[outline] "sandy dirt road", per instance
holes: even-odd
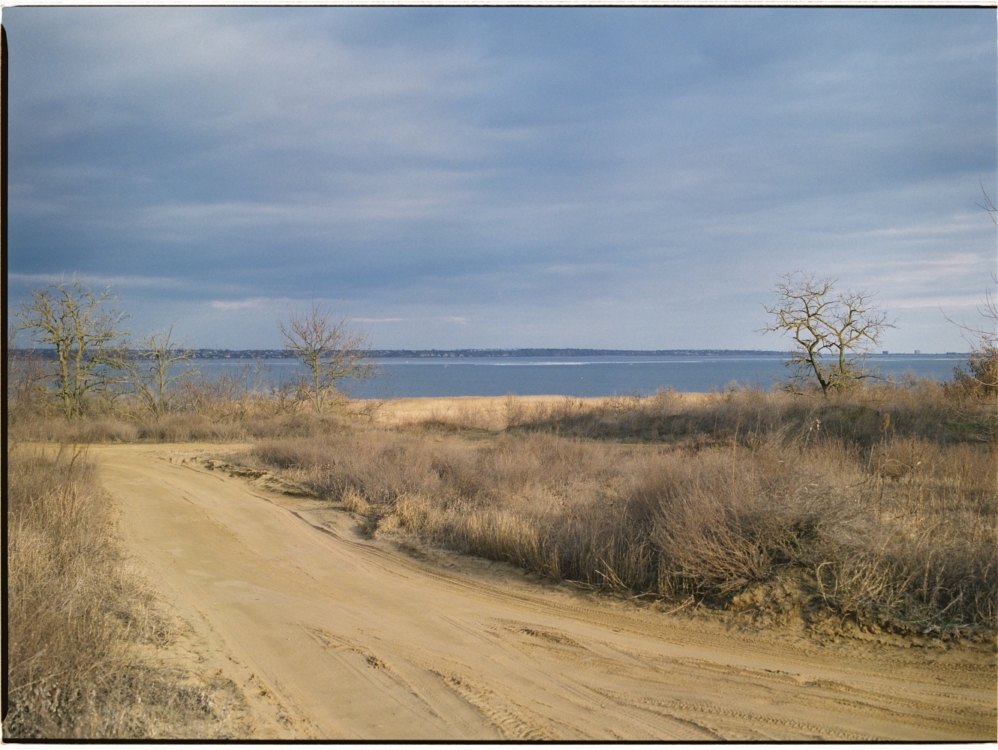
[[[995,654],[987,647],[909,647],[852,641],[824,644],[793,634],[757,633],[622,602],[602,600],[562,587],[532,583],[508,567],[442,554],[423,560],[361,535],[349,514],[269,489],[267,477],[239,478],[195,460],[207,446],[128,445],[91,447],[101,466],[103,484],[120,503],[125,541],[167,599],[196,630],[205,669],[223,673],[241,686],[253,709],[258,737],[345,739],[439,739],[864,740],[996,740]]]

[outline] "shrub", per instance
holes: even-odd
[[[958,393],[976,398],[988,398],[993,399],[998,397],[998,339],[986,335],[980,345],[972,349],[965,365],[954,368],[954,380],[951,388]]]
[[[148,661],[134,649],[139,644],[161,648],[170,640],[171,627],[152,609],[154,602],[141,579],[123,569],[124,560],[115,533],[113,508],[97,483],[96,465],[82,453],[43,454],[14,445],[8,455],[7,637],[8,712],[2,730],[5,739],[210,737],[222,734],[221,718],[214,707],[211,688],[197,684],[185,674]]]
[[[947,626],[994,629],[998,558],[994,543],[998,510],[994,489],[996,467],[986,445],[942,442],[895,435],[877,425],[878,442],[864,446],[820,433],[788,439],[783,431],[732,434],[727,443],[709,435],[666,446],[590,441],[516,430],[487,440],[371,429],[321,438],[267,441],[253,449],[251,459],[285,471],[317,493],[368,517],[368,528],[384,533],[404,533],[463,552],[508,562],[552,578],[579,582],[603,590],[676,599],[690,597],[719,606],[732,606],[757,587],[792,580],[805,616],[816,608],[876,625],[905,629]]]

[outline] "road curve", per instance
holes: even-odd
[[[241,685],[258,719],[258,736],[329,739],[796,740],[996,740],[996,673],[994,652],[983,647],[905,647],[900,640],[886,644],[853,641],[827,644],[789,634],[753,633],[621,602],[580,595],[566,588],[532,583],[508,568],[445,554],[423,561],[360,534],[349,514],[269,489],[267,478],[234,477],[196,460],[209,446],[105,445],[90,448],[101,465],[102,483],[119,504],[124,541],[165,597],[194,628],[202,645],[204,669],[223,673]],[[224,454],[225,446],[210,446],[212,455]]]

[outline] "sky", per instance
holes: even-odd
[[[995,9],[615,8],[211,8],[15,7],[2,10],[9,46],[8,307],[15,311],[31,290],[74,276],[97,289],[109,284],[134,338],[174,326],[174,336],[189,347],[278,348],[280,317],[316,303],[368,335],[373,348],[485,348],[534,347],[783,349],[787,340],[761,332],[779,275],[796,270],[837,278],[837,289],[870,291],[897,325],[882,337],[886,351],[967,351],[957,320],[978,325],[978,309],[998,264],[998,230],[982,207],[982,187],[995,198],[998,143],[998,37]]]

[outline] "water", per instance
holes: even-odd
[[[665,386],[684,392],[708,392],[722,389],[734,383],[768,389],[785,380],[787,373],[782,357],[770,355],[726,356],[569,357],[376,359],[379,375],[363,381],[345,381],[341,387],[351,397],[364,398],[531,395],[562,395],[580,397],[640,394],[649,394]],[[906,374],[949,381],[954,366],[966,360],[960,355],[877,355],[868,358],[868,365],[883,375],[897,378]],[[288,359],[264,360],[263,382],[273,384],[294,380],[303,370],[296,361]],[[253,362],[246,360],[205,360],[198,363],[206,374],[238,373],[242,368],[253,368]]]

